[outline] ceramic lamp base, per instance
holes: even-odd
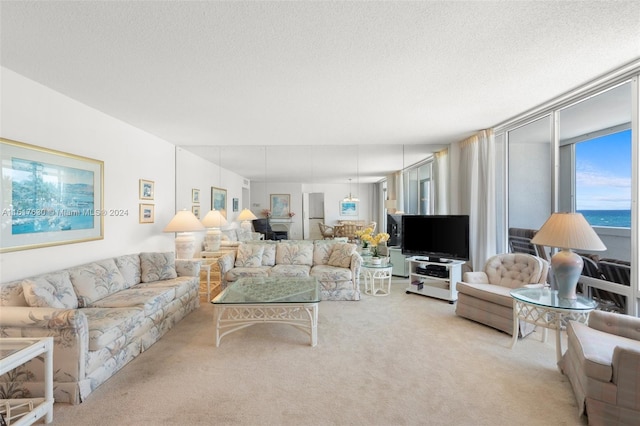
[[[195,252],[195,239],[192,233],[178,233],[175,240],[176,258],[179,259],[193,259]]]
[[[558,292],[558,297],[565,299],[577,299],[576,289],[579,278],[583,268],[583,261],[580,256],[568,249],[562,249],[551,258],[551,267],[555,278],[555,282]]]
[[[221,233],[220,229],[209,229],[205,236],[205,244],[207,251],[212,251],[214,252],[219,250],[221,245]]]

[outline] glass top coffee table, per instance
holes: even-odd
[[[292,325],[309,334],[311,346],[315,346],[317,342],[318,303],[320,302],[320,290],[318,280],[314,277],[243,277],[234,282],[211,301],[214,306],[214,323],[216,331],[216,346],[220,345],[222,337],[246,327],[259,323],[282,323]]]
[[[546,341],[547,329],[556,329],[556,352],[557,362],[562,358],[562,351],[560,333],[564,326],[564,322],[570,319],[585,323],[588,319],[589,314],[598,305],[594,300],[581,296],[574,299],[559,298],[557,291],[546,288],[521,288],[515,289],[510,292],[513,299],[513,322],[514,326],[511,347],[514,347],[518,339],[519,321],[523,321],[544,327],[543,341]]]
[[[36,358],[43,357],[44,365],[44,398],[3,399],[0,405],[0,412],[4,420],[11,425],[29,425],[44,417],[44,423],[51,423],[53,419],[53,406],[54,402],[53,389],[53,337],[34,337],[32,338],[0,338],[0,376]]]

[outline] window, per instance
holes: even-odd
[[[576,143],[575,150],[575,159],[576,211],[580,212],[592,226],[631,228],[631,129],[624,131],[618,132]]]

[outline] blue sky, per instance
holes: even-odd
[[[629,210],[631,206],[631,130],[601,137],[577,144],[576,149],[576,210]]]

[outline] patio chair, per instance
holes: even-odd
[[[520,228],[509,228],[508,233],[508,239],[510,252],[515,253],[524,253],[539,257],[548,261],[549,259],[543,246],[535,245],[531,243],[531,239],[535,236],[537,230]]]

